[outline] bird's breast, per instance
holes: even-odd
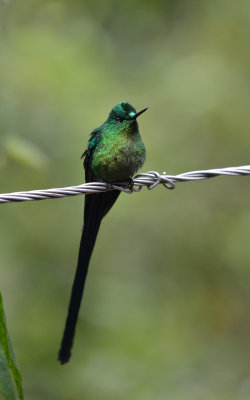
[[[142,165],[145,159],[145,148],[143,143],[140,138],[134,138],[130,139],[124,138],[120,138],[116,140],[104,142],[97,148],[92,161],[92,166],[91,166],[94,176],[105,181],[112,182],[125,180],[132,177],[135,173]]]

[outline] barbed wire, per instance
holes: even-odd
[[[161,184],[168,189],[174,189],[176,182],[194,181],[201,180],[223,175],[226,176],[241,176],[250,175],[250,165],[245,166],[231,167],[215,169],[192,171],[183,173],[176,175],[169,175],[164,172],[161,174],[155,171],[151,171],[137,175],[133,179],[133,187],[129,184],[125,184],[122,182],[114,184],[99,182],[92,182],[70,187],[48,189],[17,192],[0,194],[0,203],[31,201],[49,199],[53,199],[84,194],[88,194],[108,191],[113,190],[119,190],[129,194],[140,191],[145,185],[150,191],[160,184]]]

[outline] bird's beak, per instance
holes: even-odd
[[[138,116],[145,112],[148,108],[145,108],[139,112],[136,113],[133,117],[133,119],[137,119]]]

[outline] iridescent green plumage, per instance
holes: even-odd
[[[141,139],[138,126],[136,119],[136,110],[129,103],[122,103],[113,108],[106,122],[98,128],[93,131],[89,140],[87,149],[85,153],[85,170],[87,165],[91,170],[92,177],[96,179],[111,182],[125,180],[132,177],[135,173],[142,165],[145,159],[145,147]],[[88,158],[92,158],[90,164]]]
[[[93,131],[88,142],[87,150],[83,153],[86,182],[95,181],[106,181],[111,183],[125,181],[129,181],[135,173],[142,165],[145,159],[145,148],[140,135],[137,121],[137,117],[147,109],[145,109],[138,113],[129,103],[121,103],[112,109],[106,121],[98,128]],[[106,215],[118,197],[120,192],[116,190],[102,193],[86,195],[85,199],[84,216],[84,226],[80,245],[77,268],[73,285],[66,324],[59,354],[59,361],[63,364],[69,360],[71,353],[77,319],[89,263],[101,222],[102,218]]]

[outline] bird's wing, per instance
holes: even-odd
[[[89,139],[87,148],[82,155],[81,159],[82,158],[84,157],[85,178],[86,182],[90,182],[93,180],[93,176],[91,168],[91,164],[95,150],[98,144],[101,140],[101,127],[99,127],[92,131],[90,135],[90,139]],[[119,191],[115,191],[111,191],[106,193],[104,197],[103,214],[102,218],[106,215],[113,205],[118,197],[120,193]],[[86,200],[85,207],[88,200],[88,196],[86,196]]]
[[[82,155],[81,158],[84,158],[84,163],[83,163],[85,171],[85,178],[86,182],[90,182],[92,179],[91,163],[93,158],[94,153],[97,146],[101,139],[101,130],[100,128],[96,128],[91,132],[90,137],[87,148]]]

